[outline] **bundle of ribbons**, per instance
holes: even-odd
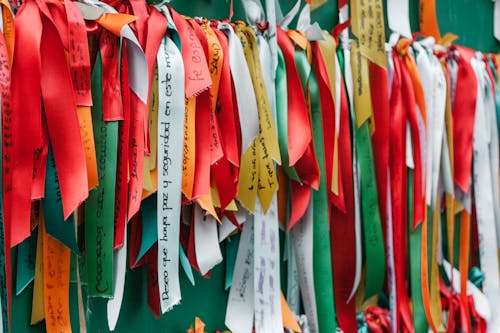
[[[119,317],[127,268],[147,270],[147,303],[157,318],[181,302],[180,274],[193,281],[193,269],[208,279],[212,268],[224,261],[228,297],[224,328],[236,333],[307,332],[500,332],[500,285],[498,251],[500,243],[499,148],[500,100],[498,57],[457,45],[452,35],[439,36],[433,1],[421,1],[421,33],[411,35],[408,22],[398,16],[408,3],[388,0],[389,25],[394,34],[386,41],[382,0],[339,2],[339,24],[330,33],[311,20],[310,11],[326,1],[299,2],[284,16],[277,1],[243,0],[247,22],[184,17],[162,2],[138,0],[83,1],[27,0],[18,5],[1,0],[0,81],[2,124],[2,172],[0,289],[3,329],[9,331],[12,298],[33,282],[32,325],[44,320],[48,332],[84,331],[93,313],[85,310],[89,298],[106,298],[109,330],[114,330]],[[79,327],[71,327],[69,304],[79,307]],[[77,284],[78,295],[70,298],[69,283]],[[280,284],[280,267],[286,270],[286,284]],[[190,331],[203,332],[202,323]]]

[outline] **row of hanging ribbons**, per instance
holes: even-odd
[[[302,7],[294,30],[288,27],[301,8],[300,0],[285,16],[276,1],[243,0],[247,22],[183,17],[167,4],[134,0],[101,2],[96,0],[81,1],[27,0],[14,11],[6,0],[1,0],[0,81],[2,120],[2,257],[0,264],[3,329],[8,332],[12,299],[33,281],[32,324],[45,320],[47,332],[71,332],[70,304],[78,304],[79,326],[72,329],[83,332],[92,317],[88,299],[106,297],[109,330],[116,328],[121,306],[127,267],[147,269],[147,303],[157,317],[181,303],[180,271],[194,284],[193,268],[208,279],[213,266],[225,261],[225,288],[229,289],[225,325],[234,333],[301,332],[500,332],[500,283],[498,257],[500,238],[499,155],[500,100],[498,57],[456,45],[452,35],[439,36],[433,1],[421,1],[421,34],[410,35],[407,1],[388,1],[389,24],[394,33],[386,44],[382,0],[339,2],[339,24],[330,34],[311,21],[309,12],[326,1],[315,1]],[[280,266],[287,271],[287,285],[280,285]],[[77,299],[70,299],[70,282],[77,284]],[[201,322],[194,331],[203,332]]]

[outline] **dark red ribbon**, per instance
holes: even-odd
[[[407,181],[406,152],[406,135],[407,113],[402,91],[403,87],[402,76],[402,68],[404,64],[402,60],[394,49],[393,53],[394,67],[394,72],[392,84],[392,91],[390,99],[391,112],[390,123],[390,137],[389,141],[390,151],[389,156],[391,191],[393,235],[395,273],[397,317],[395,318],[398,331],[401,329],[409,332],[413,332],[413,326],[409,307],[406,278],[407,230]]]
[[[354,197],[353,171],[352,164],[352,147],[349,114],[348,99],[343,77],[341,77],[340,123],[339,136],[339,156],[342,156],[341,163],[341,173],[339,173],[339,184],[341,181],[343,185],[345,204],[345,211],[340,210],[337,206],[331,205],[331,211],[330,220],[331,226],[330,230],[333,277],[333,287],[334,291],[335,307],[339,324],[344,332],[357,332],[356,306],[354,296],[349,302],[349,297],[353,287],[356,270],[356,251],[355,226]]]

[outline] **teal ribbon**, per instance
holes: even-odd
[[[195,284],[195,282],[193,273],[192,268],[186,255],[181,245],[179,243],[179,257],[181,265],[186,275],[186,276],[193,287]]]
[[[231,287],[233,278],[234,271],[238,249],[240,239],[240,235],[239,233],[235,235],[227,238],[225,242],[225,249],[226,255],[224,259],[225,263],[225,290],[227,290]]]
[[[276,111],[277,125],[278,139],[283,169],[289,178],[299,182],[300,180],[294,167],[289,167],[288,142],[288,100],[287,79],[284,58],[281,50],[278,47],[278,64],[276,72],[275,86],[276,94]]]
[[[16,295],[20,295],[25,288],[34,280],[37,239],[37,229],[35,229],[28,238],[18,245],[17,258],[16,286]]]
[[[413,186],[414,178],[412,169],[408,169],[408,192],[407,196],[408,206],[408,219],[409,243],[410,278],[411,296],[413,303],[413,319],[415,330],[415,332],[428,332],[428,326],[424,310],[421,283],[421,242],[422,224],[419,224],[412,232],[413,226],[413,204],[414,200],[413,193]]]
[[[90,297],[100,296],[109,297],[113,296],[113,248],[114,226],[114,209],[116,176],[118,133],[118,121],[104,122],[102,106],[102,62],[100,53],[98,52],[91,81],[91,87],[93,99],[92,116],[99,183],[97,187],[90,191],[85,207],[85,232],[86,258],[88,278],[88,292]]]
[[[157,194],[155,193],[142,201],[141,207],[142,227],[142,236],[140,249],[135,264],[137,264],[141,259],[148,251],[158,240],[157,223]]]
[[[363,312],[361,312],[357,314],[358,329],[358,333],[370,333],[368,327],[367,323],[366,323]]]
[[[45,194],[42,200],[42,210],[46,232],[53,237],[72,250],[74,253],[79,254],[78,244],[76,236],[74,216],[70,215],[66,222],[64,219],[62,203],[60,193],[60,187],[54,158],[51,147],[49,144],[46,170],[45,189]]]
[[[482,287],[483,282],[485,278],[484,273],[477,267],[472,267],[469,272],[468,277],[469,281],[471,281],[476,287],[481,289]]]

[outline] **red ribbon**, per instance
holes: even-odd
[[[118,132],[117,163],[116,186],[115,194],[114,235],[114,249],[121,247],[124,241],[124,230],[127,219],[128,179],[129,142],[130,134],[130,94],[128,67],[128,59],[126,50],[122,47],[121,66],[121,87],[123,103],[123,116],[124,120],[119,123]],[[130,215],[129,220],[133,217]]]
[[[182,46],[182,55],[184,63],[185,73],[185,94],[187,98],[200,94],[210,86],[212,82],[201,43],[196,37],[195,33],[187,21],[174,10],[170,7],[171,16],[177,29]]]
[[[377,184],[379,206],[384,234],[386,230],[386,224],[389,212],[387,210],[388,176],[389,154],[390,115],[388,84],[388,75],[385,69],[371,62],[369,66],[370,84],[371,96],[377,96],[377,98],[372,98],[372,105],[376,128],[372,136],[372,144],[374,156],[374,161]]]
[[[103,70],[102,75],[103,105],[103,117],[104,121],[115,121],[124,119],[122,93],[120,82],[120,72],[118,59],[119,45],[119,41],[117,37],[109,31],[103,30],[101,34],[99,47],[102,58],[102,66]]]
[[[354,191],[352,161],[352,146],[350,129],[349,110],[346,89],[344,83],[343,77],[341,77],[341,92],[340,109],[339,152],[339,156],[342,156],[341,163],[341,173],[339,173],[339,184],[341,181],[343,185],[345,204],[345,211],[340,210],[337,206],[331,205],[330,228],[332,262],[333,276],[333,283],[335,299],[335,307],[340,327],[346,332],[357,332],[356,306],[354,298],[349,301],[349,297],[351,292],[356,271],[356,250],[354,204]]]
[[[365,310],[364,317],[370,333],[387,333],[391,332],[391,327],[389,322],[387,318],[389,314],[389,311],[375,306],[370,306]]]
[[[402,90],[402,97],[406,107],[412,142],[414,166],[413,191],[413,227],[415,228],[424,219],[424,205],[423,184],[422,180],[423,174],[422,166],[421,145],[419,130],[418,118],[416,106],[416,99],[410,71],[404,62],[401,66]],[[410,55],[405,55],[405,57],[410,57]]]
[[[3,185],[2,183],[4,221],[3,226],[5,263],[7,302],[8,323],[10,328],[11,301],[12,295],[12,280],[11,257],[11,209],[10,202],[12,187],[11,182],[12,160],[12,139],[13,135],[12,120],[12,114],[10,90],[11,79],[10,62],[6,42],[2,33],[0,33],[0,58],[1,62],[0,71],[0,93],[2,105],[2,152],[3,158],[2,173]]]
[[[298,161],[306,152],[312,139],[312,134],[310,126],[309,114],[305,98],[296,67],[294,58],[295,48],[292,42],[284,31],[278,25],[277,29],[278,45],[282,51],[285,62],[287,75],[288,105],[288,139],[289,161],[290,166],[295,165]]]
[[[7,205],[11,205],[11,217],[5,222],[12,226],[11,233],[4,236],[10,239],[10,246],[17,245],[30,235],[30,219],[33,164],[33,155],[35,147],[41,136],[41,109],[40,80],[41,72],[40,45],[42,29],[41,13],[35,1],[28,1],[20,9],[15,20],[15,30],[16,40],[12,71],[12,82],[11,86],[12,100],[12,169],[4,169],[4,177],[9,185],[9,177],[11,181],[11,187],[5,188],[5,193]],[[27,94],[26,91],[33,92]]]
[[[455,181],[459,188],[466,194],[469,190],[472,162],[472,144],[477,92],[477,80],[470,62],[474,54],[473,50],[458,46],[453,45],[452,50],[457,50],[459,55],[457,59],[458,67],[454,97],[452,117],[453,117],[453,131],[454,175]]]
[[[288,143],[289,165],[294,167],[300,179],[301,183],[291,180],[292,200],[292,209],[289,226],[289,230],[298,222],[305,212],[311,196],[310,188],[318,189],[319,185],[319,169],[313,146],[311,123],[309,117],[309,111],[303,91],[299,75],[297,71],[294,57],[295,51],[295,46],[286,33],[279,26],[277,29],[278,43],[282,51],[285,62],[287,76],[288,104]],[[301,132],[301,136],[296,134]]]
[[[406,128],[407,118],[406,107],[402,92],[403,85],[402,78],[402,73],[403,61],[398,56],[395,50],[393,51],[394,71],[390,101],[390,105],[392,110],[390,120],[390,152],[389,156],[390,166],[390,172],[392,211],[393,234],[395,273],[397,318],[395,318],[398,331],[402,329],[409,332],[413,332],[413,326],[409,308],[406,278],[407,231],[407,171],[405,158],[406,154]]]
[[[216,35],[222,48],[223,59],[221,71],[220,85],[217,100],[215,114],[220,131],[220,135],[219,139],[223,150],[224,156],[217,162],[212,165],[213,178],[218,191],[222,210],[233,200],[237,192],[240,149],[238,144],[239,128],[236,123],[235,110],[237,106],[233,101],[233,96],[234,92],[230,70],[228,44],[227,37],[220,31],[213,29]]]

